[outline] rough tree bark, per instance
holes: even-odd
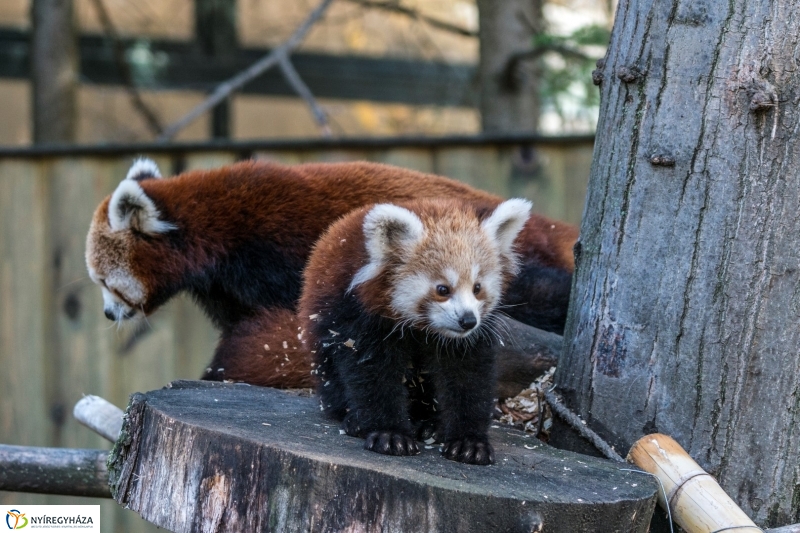
[[[657,431],[672,435],[759,524],[771,526],[800,521],[800,325],[800,39],[800,4],[794,0],[633,0],[620,2],[609,50],[594,78],[602,87],[601,113],[580,244],[564,354],[555,379],[576,409],[622,451],[641,435]]]
[[[534,35],[543,31],[542,0],[478,0],[480,52],[479,70],[480,86],[480,107],[483,132],[529,132],[538,130],[539,104],[536,81],[539,72],[534,61],[521,63],[511,76],[507,76],[506,67],[512,55],[531,49]]]
[[[33,136],[34,143],[75,142],[77,127],[77,92],[78,70],[77,35],[74,21],[72,0],[33,0],[31,7],[32,34],[31,41],[31,60]]]

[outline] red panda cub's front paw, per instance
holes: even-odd
[[[486,437],[479,439],[464,437],[465,438],[448,441],[443,447],[442,454],[445,458],[452,460],[469,464],[482,465],[494,464],[495,460],[493,448]]]
[[[419,449],[413,437],[398,432],[386,430],[387,431],[374,431],[368,434],[365,441],[364,448],[378,453],[389,455],[402,456],[415,455],[419,454]]]

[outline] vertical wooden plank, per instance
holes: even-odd
[[[471,146],[469,147],[448,147],[434,150],[434,168],[436,173],[462,181],[480,189],[488,191],[504,197],[508,196],[511,171],[511,160],[507,151],[502,151],[493,146]]]
[[[196,305],[188,295],[181,295],[173,301],[174,325],[174,358],[173,379],[198,379],[211,360],[219,338],[219,333],[213,326],[202,310]]]
[[[53,370],[48,380],[49,388],[57,398],[53,403],[63,415],[57,436],[57,446],[110,448],[109,443],[77,423],[71,416],[72,406],[84,394],[97,394],[122,407],[127,404],[128,397],[140,383],[130,377],[153,372],[152,361],[141,362],[138,367],[121,376],[120,349],[128,337],[103,315],[101,291],[89,280],[84,260],[85,240],[93,212],[102,199],[112,192],[129,168],[132,158],[127,157],[118,159],[64,158],[55,161],[47,168],[50,184],[49,219],[49,254],[52,266],[48,318],[51,327],[48,333],[48,366]],[[137,518],[128,526],[130,512],[122,510],[112,502],[102,500],[64,497],[50,497],[49,502],[60,504],[101,504],[101,527],[103,531],[153,531],[156,529]],[[151,389],[161,386],[169,376],[162,374],[150,381]]]
[[[512,157],[513,165],[510,195],[526,197],[533,201],[535,211],[544,215],[578,225],[582,214],[592,155],[592,145],[588,143],[584,145],[547,145],[523,148],[513,148]]]
[[[566,149],[568,156],[566,161],[565,186],[565,211],[564,220],[579,225],[583,214],[593,155],[593,144],[589,143],[583,145],[572,146]]]
[[[352,161],[367,160],[369,156],[369,150],[327,149],[325,150],[306,151],[300,152],[301,162],[341,162]]]
[[[216,168],[233,163],[237,158],[235,154],[228,152],[198,152],[186,156],[186,170],[205,169],[211,169]]]
[[[0,396],[0,435],[5,443],[29,445],[46,445],[50,444],[49,411],[45,399],[45,345],[43,341],[44,327],[42,308],[45,302],[43,282],[46,275],[45,234],[44,212],[46,208],[47,185],[38,165],[25,161],[5,161],[0,163],[0,360],[3,370],[3,392]]]
[[[254,152],[253,157],[255,159],[274,162],[284,164],[298,164],[302,162],[302,158],[298,152],[284,151],[265,151]]]
[[[368,160],[397,166],[427,173],[434,173],[434,164],[432,151],[425,148],[395,148],[397,149],[379,150],[372,152],[367,156]]]
[[[50,248],[48,252],[52,266],[52,286],[48,310],[52,324],[48,357],[51,368],[55,369],[50,387],[57,391],[55,405],[64,413],[56,444],[67,447],[103,447],[105,443],[102,438],[87,431],[71,418],[71,408],[83,394],[96,394],[102,396],[106,393],[106,378],[110,373],[110,363],[103,328],[108,326],[98,306],[96,290],[87,274],[84,258],[85,238],[94,209],[102,197],[95,189],[93,179],[97,166],[108,167],[105,163],[92,164],[88,159],[64,158],[54,161],[48,168],[48,178],[50,182],[49,232]]]
[[[45,218],[47,183],[37,163],[24,160],[0,160],[0,367],[3,375],[0,399],[0,442],[24,445],[47,446],[51,442],[50,415],[45,397],[45,345],[43,337],[45,327],[42,309],[45,303],[43,281],[46,276],[45,241],[46,237]],[[15,503],[38,504],[48,503],[48,496],[0,492],[0,501],[3,505]]]
[[[511,195],[524,197],[529,199],[534,203],[534,212],[561,220],[565,219],[565,152],[558,147],[544,146],[536,147],[515,148],[514,160],[515,164],[512,181]]]

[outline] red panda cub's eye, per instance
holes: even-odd
[[[474,295],[478,295],[480,293],[481,289],[481,284],[479,283],[475,283],[473,290]]]
[[[436,290],[437,294],[442,297],[448,296],[450,294],[450,290],[448,286],[444,285],[437,285]]]

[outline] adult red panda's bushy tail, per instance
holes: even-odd
[[[294,311],[281,308],[274,308],[263,310],[251,319],[243,321],[221,338],[213,360],[203,374],[202,380],[243,382],[254,385],[281,388],[307,388],[314,387],[314,381],[311,372],[313,368],[313,359],[304,341],[304,332],[301,328]]]

